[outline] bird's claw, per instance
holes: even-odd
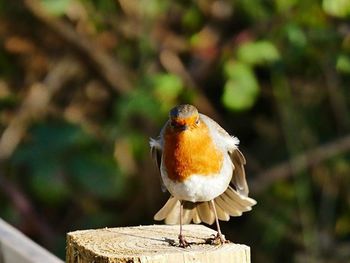
[[[230,241],[228,240],[226,240],[225,236],[221,234],[217,233],[217,235],[213,234],[210,238],[206,239],[206,243],[208,244],[215,245],[222,245],[226,243],[230,243]]]
[[[182,236],[184,235],[180,235],[178,236],[179,242],[179,246],[183,248],[190,247],[190,243],[186,241],[186,239]]]

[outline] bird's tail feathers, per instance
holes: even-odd
[[[235,189],[229,186],[224,193],[214,199],[215,206],[219,220],[226,221],[230,220],[230,216],[240,216],[243,212],[250,211],[252,206],[257,202],[253,199],[238,193]],[[214,223],[215,217],[210,201],[195,203],[187,201],[183,201],[183,224],[188,224],[192,221],[197,224],[203,222],[210,225]],[[154,219],[158,221],[165,220],[165,224],[179,224],[180,216],[180,201],[174,197],[172,195],[163,207],[158,211],[154,217]]]

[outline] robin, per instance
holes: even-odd
[[[217,236],[211,239],[212,243],[223,243],[227,242],[220,229],[219,220],[228,221],[231,216],[240,216],[243,212],[250,211],[257,201],[248,197],[248,187],[245,175],[244,166],[246,162],[245,158],[238,148],[239,140],[235,137],[230,135],[216,122],[204,114],[200,114],[194,106],[186,104],[174,107],[169,113],[169,118],[157,139],[150,139],[150,144],[152,156],[156,162],[160,171],[162,188],[170,192],[171,196],[166,203],[154,216],[154,220],[165,220],[165,224],[180,224],[179,245],[186,248],[189,244],[182,234],[182,224],[188,224],[192,221],[197,224],[203,222],[210,225],[216,222],[217,230]]]

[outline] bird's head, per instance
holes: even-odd
[[[199,115],[198,110],[194,106],[187,104],[182,104],[184,105],[179,105],[170,110],[169,114],[169,118],[171,127],[178,131],[183,131],[189,129],[196,128],[199,124]]]

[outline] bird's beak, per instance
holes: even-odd
[[[183,131],[188,129],[189,128],[189,124],[188,126],[185,121],[181,121],[171,120],[171,125],[175,130],[179,131]]]
[[[188,129],[188,125],[183,125],[178,128],[183,131]]]

